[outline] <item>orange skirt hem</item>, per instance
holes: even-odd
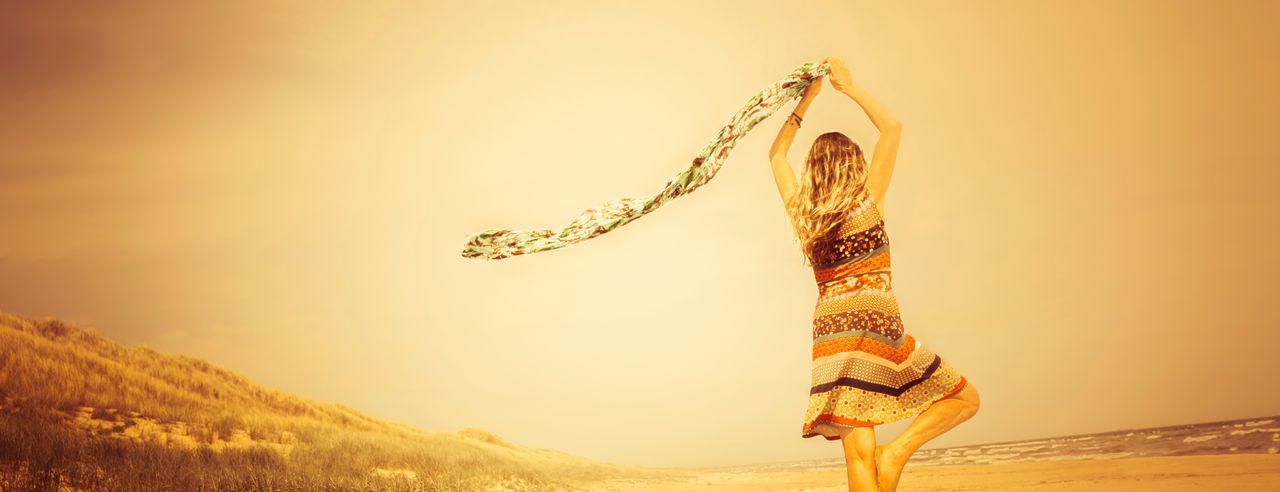
[[[815,420],[815,422],[825,419],[831,422],[857,427],[872,427],[883,424],[883,422],[876,422],[854,419],[831,414],[820,414]],[[961,391],[967,383],[967,379],[963,376],[961,376],[960,382],[953,388],[939,398],[935,402],[949,397]],[[836,440],[840,437],[823,436],[828,440]],[[804,428],[803,432],[808,433],[813,424]],[[806,437],[814,437],[821,434],[814,434]]]

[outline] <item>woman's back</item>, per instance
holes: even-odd
[[[890,248],[883,218],[873,198],[864,190],[855,206],[846,214],[846,218],[826,237],[814,242],[810,256],[816,281],[821,289],[823,285],[858,275],[877,273],[890,274]]]
[[[813,316],[812,383],[801,437],[823,436],[829,440],[838,439],[854,427],[881,425],[917,415],[934,402],[959,391],[966,381],[961,374],[905,330],[896,298],[892,290],[888,236],[878,207],[871,195],[863,191],[855,206],[833,232],[815,242],[810,255],[819,293]]]

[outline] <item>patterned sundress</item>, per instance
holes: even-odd
[[[838,440],[854,427],[885,424],[918,415],[934,402],[960,391],[967,381],[958,371],[904,330],[898,304],[892,291],[889,242],[884,222],[872,197],[864,190],[858,203],[834,232],[816,242],[810,256],[819,294],[813,317],[812,382],[802,432],[804,438],[821,435],[828,440]]]

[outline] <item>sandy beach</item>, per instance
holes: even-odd
[[[898,489],[902,492],[923,491],[1084,491],[1163,492],[1193,490],[1216,491],[1229,490],[1235,492],[1280,490],[1280,454],[1238,454],[1233,455],[1175,456],[1133,458],[1106,460],[1074,460],[986,465],[961,465],[907,466]],[[649,483],[614,482],[591,490],[628,492],[633,491],[671,492],[704,491],[838,492],[847,490],[844,472],[838,468],[803,471],[751,472],[699,472],[696,479],[683,482]]]

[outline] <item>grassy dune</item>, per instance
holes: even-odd
[[[271,389],[197,358],[160,353],[147,347],[125,347],[90,330],[48,318],[38,321],[0,311],[0,490],[582,490],[606,479],[643,480],[668,476],[657,470],[600,462],[552,450],[515,445],[480,429],[431,433],[398,423],[372,418],[344,405],[314,401]]]

